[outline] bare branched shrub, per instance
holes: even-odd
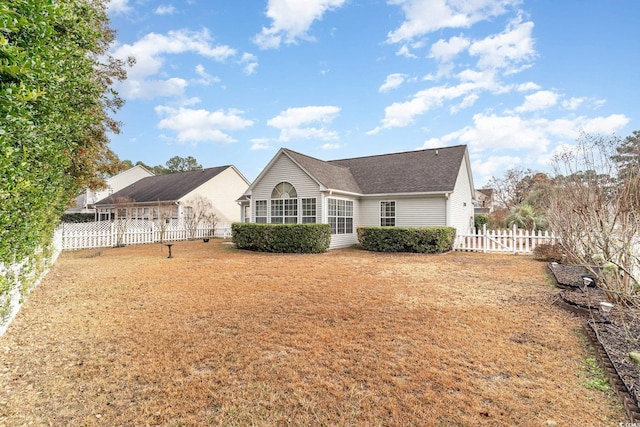
[[[621,138],[584,134],[573,148],[555,156],[553,163],[556,175],[554,189],[550,196],[547,218],[553,231],[560,237],[570,261],[588,266],[599,276],[601,282],[612,299],[640,307],[640,290],[638,283],[640,268],[640,186],[638,174],[620,174],[620,164],[614,160],[616,149],[621,143]]]
[[[163,244],[166,232],[168,228],[171,224],[172,220],[177,214],[175,205],[171,204],[161,203],[158,200],[158,205],[153,208],[153,221],[159,233],[160,241]]]
[[[198,195],[184,203],[184,217],[183,215],[184,224],[187,229],[190,239],[196,238],[195,237],[197,230],[200,225],[204,225],[208,229],[207,237],[213,237],[217,223],[217,216],[213,204],[209,199],[199,195]]]

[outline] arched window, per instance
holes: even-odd
[[[298,204],[297,193],[293,185],[287,182],[281,182],[273,188],[271,199],[271,223],[297,223],[298,219]]]
[[[297,197],[297,193],[293,185],[287,182],[281,182],[275,186],[272,192],[271,199],[282,199],[295,198]]]

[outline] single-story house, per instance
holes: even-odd
[[[474,201],[475,191],[466,144],[449,147],[326,161],[311,157],[282,147],[239,199],[242,221],[260,223],[329,223],[332,235],[330,248],[346,247],[357,243],[357,226],[453,226],[460,233],[465,233],[473,227]]]
[[[82,194],[77,197],[75,205],[66,209],[65,214],[81,213],[84,214],[96,214],[94,205],[97,201],[109,196],[114,193],[139,180],[146,177],[154,176],[154,174],[140,165],[136,165],[105,180],[106,186],[103,190],[98,190],[88,189]]]
[[[219,223],[225,223],[229,224],[240,220],[240,216],[237,208],[236,197],[248,188],[249,182],[233,165],[228,165],[191,171],[146,177],[97,202],[95,206],[98,214],[98,220],[129,219],[156,219],[164,217],[175,220],[183,218],[190,202],[200,197],[210,200]]]

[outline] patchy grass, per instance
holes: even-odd
[[[583,386],[575,371],[589,356],[579,333],[579,320],[551,304],[557,291],[548,287],[543,264],[525,256],[450,253],[442,255],[381,254],[352,249],[313,255],[262,254],[239,251],[218,239],[206,244],[200,241],[175,243],[170,260],[163,245],[150,245],[103,250],[100,256],[88,256],[91,252],[65,252],[39,287],[31,295],[7,333],[0,340],[0,425],[243,425],[547,425],[618,425],[625,415],[613,397]]]

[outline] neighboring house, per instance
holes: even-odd
[[[239,171],[231,165],[198,170],[161,175],[144,178],[101,200],[95,204],[99,220],[109,220],[122,218],[131,219],[156,219],[160,218],[173,219],[183,218],[186,211],[185,205],[199,196],[209,199],[213,205],[213,209],[219,223],[229,223],[241,220],[235,198],[247,189],[249,183]]]
[[[473,207],[474,189],[467,146],[450,147],[329,161],[324,161],[284,148],[280,149],[240,199],[242,221],[262,223],[330,223],[332,235],[330,248],[346,247],[358,243],[356,230],[358,226],[453,226],[460,233],[467,232],[473,225]]]
[[[475,193],[474,214],[490,214],[493,210],[493,198],[494,190],[490,188],[483,189],[476,189]]]
[[[88,189],[82,194],[76,198],[76,205],[67,209],[64,214],[82,213],[83,214],[95,214],[96,210],[93,206],[96,202],[110,195],[143,178],[155,175],[139,164],[129,169],[111,177],[105,180],[106,184],[106,189],[97,191]]]

